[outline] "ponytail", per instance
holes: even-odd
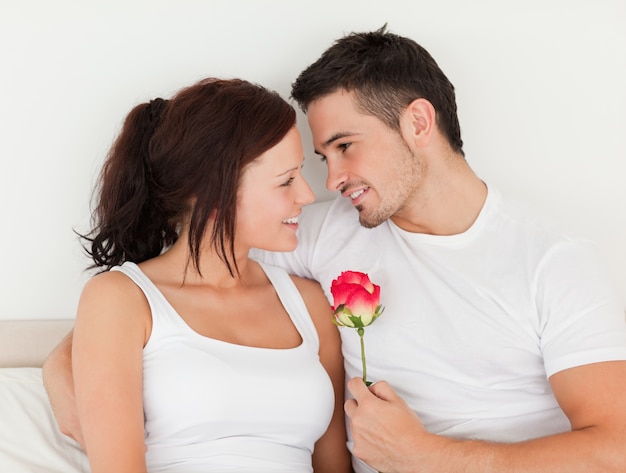
[[[238,271],[234,251],[238,190],[242,173],[246,166],[282,140],[296,122],[295,110],[275,92],[240,79],[207,78],[181,90],[169,100],[158,99],[136,106],[129,114],[104,164],[97,189],[98,197],[94,211],[91,232],[81,236],[87,253],[93,258],[93,267],[109,269],[126,261],[138,263],[157,256],[176,242],[183,230],[187,235],[188,261],[200,275],[200,256],[202,248],[213,248],[234,277]]]
[[[163,211],[159,209],[159,200],[153,191],[154,181],[152,169],[151,140],[167,107],[167,100],[156,99],[150,102],[138,105],[127,116],[120,134],[114,143],[105,162],[99,178],[97,204],[92,216],[92,231],[86,235],[78,234],[84,241],[85,250],[93,260],[92,268],[99,267],[109,269],[126,261],[138,263],[159,255],[165,246],[171,245],[177,238],[176,230]]]

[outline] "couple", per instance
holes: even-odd
[[[623,472],[626,468],[626,332],[623,310],[604,269],[587,243],[565,236],[547,222],[508,200],[474,174],[464,157],[453,86],[428,53],[412,40],[382,30],[343,36],[295,80],[291,95],[307,114],[315,149],[328,166],[327,188],[342,193],[335,201],[310,205],[314,196],[301,175],[303,152],[292,108],[275,94],[243,81],[204,80],[167,100],[140,105],[131,112],[103,170],[94,231],[87,236],[95,266],[106,270],[87,283],[79,304],[75,329],[47,360],[43,373],[60,426],[84,445],[94,471],[194,472],[198,471],[355,472]],[[367,388],[362,381],[359,339],[354,331],[334,328],[328,303],[315,279],[327,291],[332,280],[345,270],[366,272],[381,288],[385,313],[367,332],[368,374],[375,383]]]

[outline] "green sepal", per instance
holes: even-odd
[[[349,314],[348,317],[353,323],[354,324],[354,328],[363,328],[364,326],[362,321],[360,317]]]

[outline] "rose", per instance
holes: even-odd
[[[368,385],[366,364],[364,345],[364,328],[374,322],[383,312],[384,308],[380,303],[380,287],[372,283],[367,274],[353,271],[344,271],[331,284],[331,292],[334,301],[333,310],[334,317],[333,322],[340,327],[344,326],[357,329],[361,345],[361,354],[363,369],[363,381]]]
[[[339,326],[345,326],[355,328],[361,328],[370,325],[382,312],[382,307],[380,304],[380,286],[373,284],[370,280],[368,275],[364,273],[351,271],[346,271],[341,273],[339,277],[332,282],[331,291],[334,301],[333,311],[335,316],[334,322]]]

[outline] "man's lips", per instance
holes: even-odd
[[[349,191],[345,191],[341,194],[345,197],[350,199],[354,205],[355,205],[362,200],[363,196],[366,194],[369,189],[369,187],[365,187],[361,188]]]

